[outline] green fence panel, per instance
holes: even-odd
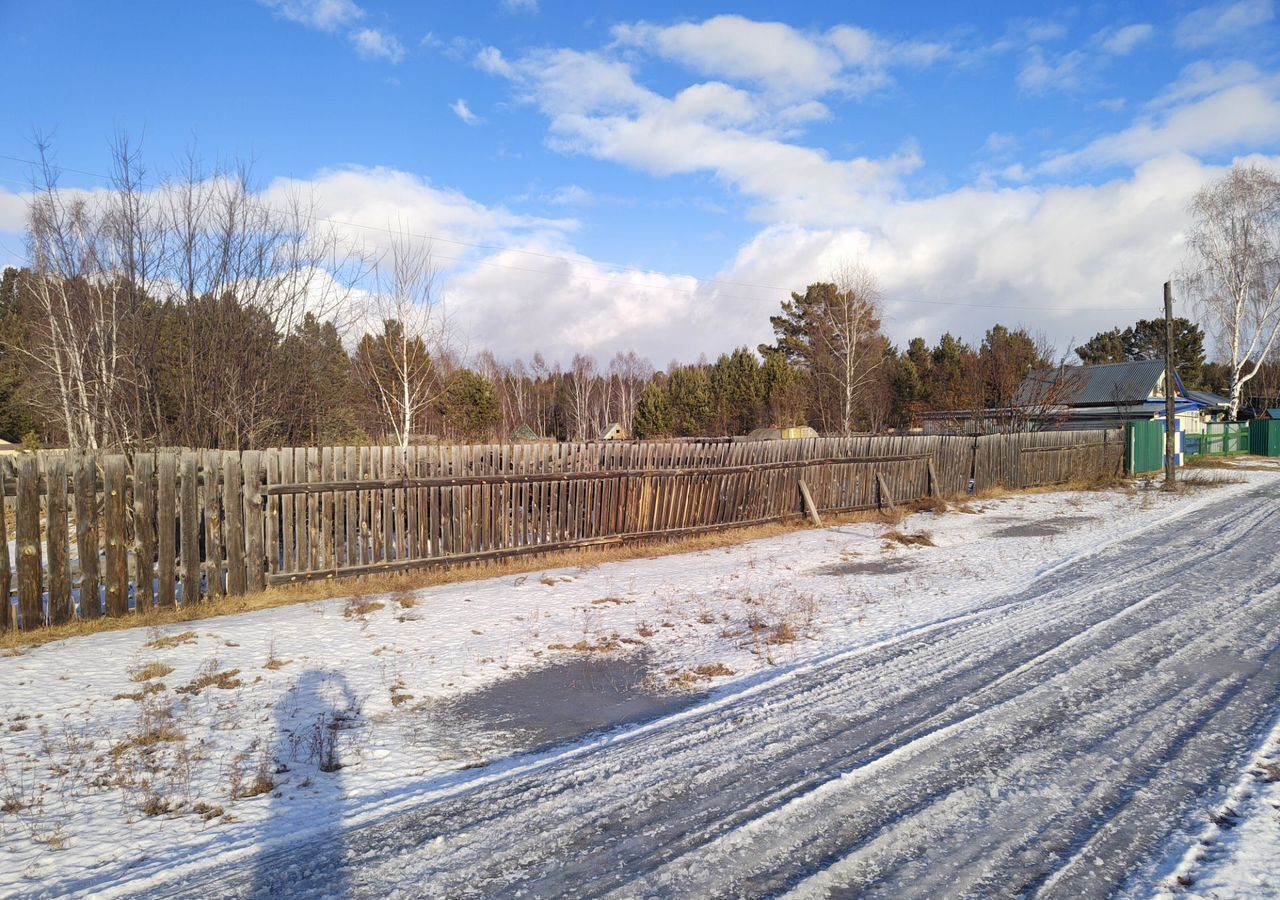
[[[1280,420],[1254,420],[1249,425],[1249,452],[1255,455],[1271,457],[1280,457]]]
[[[1162,470],[1164,463],[1164,425],[1158,421],[1140,421],[1128,424],[1126,434],[1128,471],[1132,474],[1140,474]]]

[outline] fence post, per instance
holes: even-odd
[[[798,482],[800,494],[807,514],[813,525],[821,527],[822,523],[818,510],[813,500],[805,480],[802,477]]]

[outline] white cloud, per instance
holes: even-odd
[[[1019,143],[1017,137],[1012,134],[999,132],[991,132],[984,143],[984,149],[987,153],[995,155],[1003,155],[1018,147]]]
[[[501,5],[504,11],[511,13],[523,12],[528,13],[536,13],[539,9],[539,4],[538,0],[501,0]]]
[[[547,198],[550,203],[558,205],[590,206],[596,204],[596,198],[592,193],[577,185],[567,185],[557,189]]]
[[[475,59],[476,66],[482,70],[490,74],[508,78],[513,77],[513,71],[510,65],[503,56],[500,50],[491,46],[486,46],[477,52]]]
[[[1219,153],[1249,146],[1272,144],[1280,139],[1280,87],[1275,78],[1247,82],[1219,80],[1198,81],[1193,77],[1173,87],[1172,92],[1154,101],[1152,109],[1122,131],[1099,138],[1079,150],[1054,156],[1040,167],[1045,173],[1058,174],[1075,167],[1131,165],[1172,153],[1203,154]],[[1170,95],[1183,102],[1169,101]]]
[[[853,208],[895,190],[899,178],[920,166],[919,153],[910,145],[887,157],[834,159],[824,151],[782,140],[796,124],[826,114],[826,108],[809,102],[796,105],[714,81],[693,85],[668,98],[637,84],[627,62],[573,50],[537,53],[512,65],[495,52],[477,62],[514,80],[528,101],[535,103],[550,119],[550,146],[560,152],[589,154],[659,176],[707,172],[740,193],[759,202],[756,215],[770,219],[845,221]]]
[[[1240,2],[1216,4],[1198,9],[1184,17],[1175,29],[1175,44],[1186,49],[1194,49],[1230,40],[1248,40],[1247,32],[1271,21],[1274,16],[1274,3],[1270,0],[1240,0]]]
[[[894,42],[862,28],[842,25],[822,34],[804,32],[780,22],[762,22],[735,15],[719,15],[703,21],[664,26],[643,22],[615,26],[612,33],[619,45],[639,48],[678,63],[707,77],[751,84],[788,97],[811,97],[834,91],[862,95],[891,83],[890,68],[905,66],[928,66],[946,57],[950,51],[944,43]]]
[[[1082,51],[1077,50],[1050,57],[1039,47],[1033,47],[1017,76],[1016,81],[1019,88],[1030,94],[1042,94],[1052,90],[1072,90],[1080,86],[1088,69],[1088,56]]]
[[[365,16],[365,11],[351,0],[258,0],[264,5],[273,10],[279,17],[316,30],[331,32],[336,31],[359,20]]]
[[[475,125],[484,121],[472,111],[464,99],[459,98],[450,104],[450,108],[466,125]]]
[[[404,47],[394,35],[374,29],[366,28],[352,33],[350,37],[358,55],[365,59],[384,59],[394,64],[400,63],[403,59],[406,52]]]
[[[1151,39],[1155,33],[1152,25],[1143,23],[1124,26],[1106,36],[1102,40],[1101,46],[1106,52],[1120,56],[1127,55],[1138,45]]]

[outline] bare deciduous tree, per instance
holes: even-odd
[[[1257,375],[1263,363],[1275,352],[1280,334],[1280,179],[1275,172],[1256,166],[1237,166],[1218,180],[1201,189],[1191,201],[1192,224],[1186,240],[1194,261],[1185,282],[1196,295],[1203,318],[1227,360],[1229,381],[1228,394],[1231,419],[1238,418],[1243,386]]]
[[[436,271],[429,246],[401,232],[393,240],[389,253],[376,268],[376,284],[368,310],[382,322],[381,334],[366,334],[356,348],[355,365],[390,434],[398,445],[407,448],[416,429],[441,393],[450,360],[450,332],[444,306],[436,288]]]
[[[141,191],[137,157],[123,139],[115,146],[113,188],[98,196],[58,188],[58,170],[49,162],[46,145],[38,141],[40,165],[28,211],[28,246],[31,269],[26,292],[37,309],[27,341],[13,348],[24,354],[41,384],[45,410],[62,424],[72,449],[132,446],[140,439],[137,416],[145,391],[145,371],[132,340],[149,330],[139,319],[147,313],[142,300],[155,267],[153,211]]]
[[[834,379],[841,404],[840,428],[845,435],[852,432],[858,402],[862,394],[872,386],[876,371],[883,361],[884,342],[879,339],[881,319],[879,286],[874,274],[862,264],[845,261],[838,266],[833,279],[838,290],[827,298],[815,335],[818,342],[830,359],[830,377]]]

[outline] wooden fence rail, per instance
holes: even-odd
[[[364,575],[694,534],[821,513],[868,509],[935,496],[961,495],[1001,485],[1015,487],[1055,484],[1102,471],[1120,473],[1124,444],[1118,432],[1091,431],[986,436],[900,435],[755,442],[701,441],[453,446],[282,448],[259,451],[163,450],[125,454],[36,453],[0,460],[0,527],[17,539],[0,551],[0,592],[9,601],[0,613],[0,629],[31,629],[79,618],[129,615],[140,609],[194,603],[304,580]]]

